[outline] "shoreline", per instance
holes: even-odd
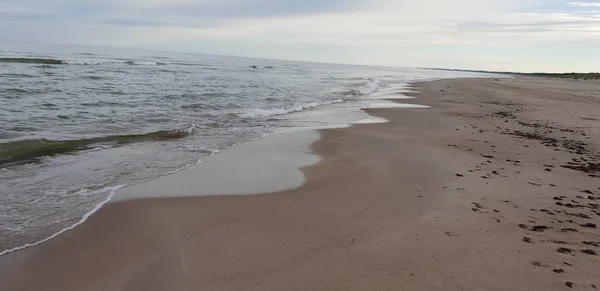
[[[418,103],[433,106],[425,112],[407,109],[370,109],[366,111],[391,123],[355,125],[349,128],[321,130],[323,137],[312,145],[323,161],[303,169],[307,181],[302,187],[274,194],[148,199],[111,203],[91,217],[87,223],[49,242],[0,257],[0,286],[9,291],[24,286],[68,290],[96,290],[101,287],[116,290],[206,289],[235,290],[295,289],[382,290],[480,289],[512,290],[516,287],[537,290],[561,290],[567,278],[579,286],[592,286],[596,260],[592,255],[578,253],[556,259],[548,257],[557,252],[547,246],[553,235],[599,240],[595,230],[577,227],[578,232],[530,231],[534,226],[525,217],[536,215],[536,225],[551,224],[540,209],[529,213],[530,204],[559,215],[552,196],[585,185],[595,185],[598,180],[571,169],[562,169],[559,164],[547,171],[535,162],[570,157],[569,147],[558,152],[537,141],[494,131],[501,126],[515,130],[528,127],[518,114],[552,120],[555,116],[532,111],[501,111],[497,109],[523,106],[517,102],[537,103],[536,92],[546,89],[536,87],[527,91],[531,98],[510,96],[512,87],[526,92],[529,81],[554,84],[556,80],[520,78],[495,82],[491,79],[456,79],[421,83]],[[597,146],[584,137],[598,137],[599,130],[590,119],[582,141],[592,157]],[[563,277],[550,271],[562,259],[573,266]],[[551,130],[566,134],[580,133],[566,124]],[[572,110],[587,110],[593,119],[597,101]],[[542,185],[543,175],[551,175],[556,186]],[[471,104],[479,94],[489,94],[485,102]],[[546,191],[530,197],[521,194],[538,191],[540,186]],[[589,93],[598,93],[598,86],[592,83]],[[81,262],[95,262],[93,266],[77,267]],[[533,244],[520,241],[524,232]],[[24,278],[35,275],[39,282],[30,282]],[[573,82],[560,80],[561,86],[571,86]],[[592,197],[600,191],[589,186]],[[65,272],[74,277],[63,279]],[[541,267],[530,262],[535,259]]]
[[[130,200],[169,197],[186,197],[224,195],[250,195],[265,194],[294,189],[302,185],[304,178],[299,171],[306,166],[313,165],[320,161],[320,156],[312,152],[304,154],[303,146],[309,148],[317,139],[313,135],[320,134],[321,130],[348,127],[357,124],[372,124],[389,122],[387,120],[368,114],[361,108],[354,107],[300,112],[296,115],[313,123],[323,124],[288,129],[280,128],[271,133],[232,145],[219,152],[213,152],[209,155],[202,157],[195,163],[165,173],[152,179],[126,184],[105,187],[101,191],[109,191],[108,195],[102,199],[89,211],[83,214],[81,218],[75,219],[73,223],[46,236],[39,236],[39,240],[13,245],[9,244],[7,249],[0,249],[0,257],[4,255],[38,245],[54,238],[81,225],[105,205]],[[261,157],[269,159],[267,151],[258,149],[261,147],[272,148],[274,154],[282,156],[275,161],[268,161],[273,168],[286,169],[297,173],[289,175],[275,173],[273,169],[257,169],[269,177],[269,181],[251,185],[246,177],[241,178],[242,172],[238,173],[237,178],[224,179],[211,174],[212,169],[206,169],[201,163],[208,163],[214,165],[223,172],[230,171],[238,171],[234,165],[239,163],[238,159],[244,160],[243,164],[260,163],[255,157],[239,153],[250,150]],[[415,82],[410,82],[399,87],[379,93],[391,98],[382,98],[366,99],[362,102],[371,101],[371,105],[375,108],[412,108],[412,104],[400,103],[399,99],[414,99],[403,95],[405,91],[409,92]],[[169,193],[165,188],[161,194],[140,195],[135,193],[145,192],[154,185],[160,185],[162,180],[171,178],[174,174],[177,181],[170,184],[182,187],[181,183],[188,183],[187,189],[191,189],[195,183],[200,184],[219,184],[211,185],[211,189],[198,193],[191,191],[184,193]],[[200,181],[196,181],[189,175],[180,175],[181,171],[188,172],[196,172],[190,175],[213,176],[204,178]],[[297,143],[287,143],[283,138],[272,138],[285,133]],[[248,184],[249,190],[239,186],[231,187],[227,184],[235,183]],[[304,155],[304,157],[291,159],[283,156],[284,154],[295,155]],[[277,178],[288,179],[287,184],[283,185]],[[425,108],[417,104],[414,108]],[[254,174],[254,178],[261,178]],[[277,147],[283,147],[283,151]]]

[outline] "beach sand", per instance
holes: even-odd
[[[391,120],[384,124],[364,124],[345,128],[324,130],[312,149],[322,157],[321,162],[303,169],[307,181],[298,189],[262,195],[143,199],[113,203],[104,207],[81,226],[43,244],[0,257],[0,290],[144,290],[570,290],[593,290],[600,287],[600,233],[596,227],[600,217],[600,150],[600,82],[536,78],[511,79],[465,79],[443,80],[418,84],[416,99],[401,101],[432,106],[428,109],[375,109],[368,113]]]

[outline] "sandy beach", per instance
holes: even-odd
[[[82,225],[45,243],[0,257],[0,290],[78,290],[157,290],[590,290],[600,289],[600,233],[598,228],[600,212],[600,82],[543,78],[516,78],[512,79],[456,79],[419,83],[414,86],[416,99],[401,102],[432,106],[428,109],[370,109],[368,113],[391,121],[383,124],[362,124],[344,128],[322,130],[320,139],[313,144],[313,149],[321,158],[320,163],[304,168],[305,183],[297,189],[258,195],[139,199],[108,204]]]

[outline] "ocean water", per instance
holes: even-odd
[[[70,46],[0,46],[0,252],[45,238],[72,226],[105,202],[114,190],[122,186],[148,180],[201,163],[203,159],[235,145],[260,138],[279,130],[300,127],[325,127],[360,121],[352,119],[358,108],[384,106],[380,98],[405,98],[397,92],[409,90],[409,82],[453,77],[478,76],[470,73],[414,69],[323,64],[148,51]],[[347,113],[348,119],[328,118],[326,112]]]

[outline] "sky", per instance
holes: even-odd
[[[433,67],[533,72],[600,71],[600,1],[529,0],[256,0],[0,0],[0,41],[21,42],[56,43],[120,47],[318,62],[413,67]]]

